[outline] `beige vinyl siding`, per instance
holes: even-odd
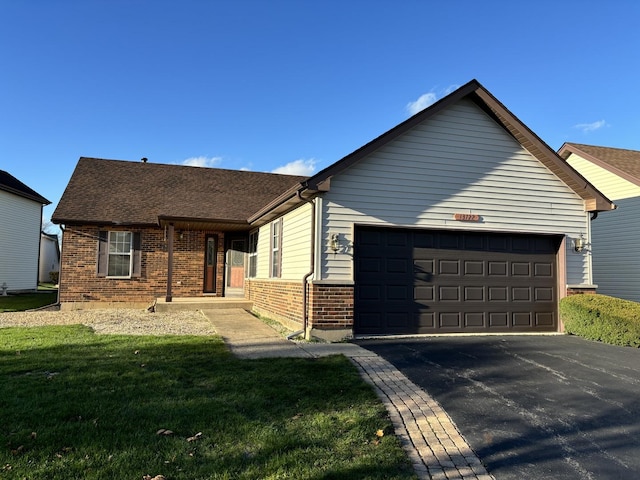
[[[331,180],[331,189],[323,198],[322,242],[326,245],[331,233],[337,233],[347,242],[353,241],[353,223],[417,227],[561,234],[573,237],[588,233],[588,218],[581,199],[516,141],[470,101],[463,100],[380,149]],[[332,255],[325,246],[322,264],[322,279],[343,280],[352,279],[351,255]],[[587,255],[567,255],[567,282],[574,284],[587,284],[590,280],[590,263]],[[480,222],[460,222],[453,219],[455,213],[471,213],[480,215]]]
[[[311,225],[311,205],[304,204],[283,216],[282,237],[282,267],[281,280],[301,280],[304,275],[310,271]],[[270,238],[270,223],[260,227],[258,238],[257,273],[256,278],[269,278]]]
[[[640,197],[618,200],[618,209],[598,216],[592,223],[592,246],[594,281],[598,286],[598,293],[640,302],[640,256],[638,252],[638,236],[640,232]]]
[[[640,186],[633,183],[600,166],[593,163],[574,153],[567,158],[567,162],[583,176],[593,185],[606,196],[613,201],[631,197],[640,196]]]
[[[4,191],[0,191],[0,286],[5,281],[9,290],[31,290],[37,288],[38,274],[38,261],[42,210],[42,206],[38,203]]]

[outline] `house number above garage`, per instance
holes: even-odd
[[[477,214],[473,214],[455,213],[454,216],[454,220],[458,221],[462,221],[477,222],[480,220],[480,216]]]

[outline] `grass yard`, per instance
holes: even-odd
[[[0,295],[0,312],[8,312],[23,311],[38,308],[57,303],[57,290],[53,291],[47,291],[39,293],[13,294],[5,296]]]
[[[382,405],[348,360],[340,356],[312,359],[239,360],[229,354],[219,337],[171,336],[155,337],[96,335],[85,326],[0,329],[0,479],[140,479],[163,474],[166,479],[416,479]]]

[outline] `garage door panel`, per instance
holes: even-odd
[[[423,330],[419,333],[427,333],[432,331],[436,326],[435,320],[435,316],[434,312],[430,311],[421,311],[416,313],[416,317],[418,328]]]
[[[551,313],[547,312],[535,313],[535,325],[542,327],[551,327],[555,326],[555,316]]]
[[[532,320],[532,312],[513,312],[513,327],[530,327],[533,325]]]
[[[382,271],[382,259],[378,258],[358,258],[357,269],[362,273],[378,273]]]
[[[386,273],[394,274],[398,273],[403,274],[409,274],[409,265],[410,259],[406,258],[391,258],[386,261],[385,268]]]
[[[493,276],[497,276],[506,277],[508,270],[508,266],[507,262],[503,261],[489,261],[488,264],[488,275],[489,277]]]
[[[412,316],[409,312],[403,311],[391,311],[387,313],[387,325],[392,328],[403,330],[407,330],[412,324]]]
[[[382,296],[381,292],[383,288],[379,285],[361,285],[358,290],[358,297],[360,300],[371,301],[375,301],[379,300]]]
[[[372,333],[384,333],[383,316],[380,312],[373,312],[361,311],[358,317],[361,328],[369,331]]]
[[[511,265],[512,276],[523,277],[531,277],[531,267],[530,263],[526,262],[513,262]]]
[[[355,333],[414,333],[555,330],[557,325],[556,253],[559,245],[559,238],[519,234],[500,234],[481,232],[398,230],[375,227],[357,227],[356,231],[355,252]],[[374,327],[366,327],[360,317],[362,311],[371,317],[375,311],[379,316]],[[367,235],[366,239],[372,246],[360,248],[361,232],[374,229],[378,235]],[[358,257],[365,254],[363,261]]]
[[[464,315],[464,326],[471,329],[482,329],[486,326],[485,321],[486,316],[484,312],[466,312]]]
[[[413,299],[410,285],[402,284],[398,285],[387,285],[386,290],[384,297],[386,301],[401,301],[406,302]]]
[[[439,240],[438,245],[440,249],[461,249],[461,236],[454,232],[442,232],[439,236]]]
[[[424,301],[429,302],[433,301],[435,297],[434,293],[435,287],[432,285],[427,285],[425,286],[418,286],[414,287],[414,297],[415,301],[419,303]]]
[[[511,291],[512,296],[511,297],[512,301],[517,302],[530,302],[532,297],[531,293],[531,289],[528,287],[514,287]]]
[[[439,294],[439,302],[449,302],[453,301],[458,302],[460,301],[460,287],[454,286],[442,286],[438,288]]]
[[[553,264],[549,263],[534,263],[534,277],[543,277],[552,278],[554,270]]]
[[[506,302],[508,298],[508,288],[500,286],[501,287],[492,286],[488,286],[488,298],[489,302]]]
[[[485,288],[482,286],[468,286],[464,288],[464,298],[463,296],[464,301],[469,302],[473,301],[478,302],[485,302]]]
[[[444,312],[439,314],[439,324],[440,328],[445,329],[453,329],[458,330],[462,327],[461,322],[461,314],[454,312]]]
[[[464,274],[468,276],[474,275],[483,276],[485,271],[485,262],[481,261],[473,260],[464,260]]]
[[[440,260],[439,263],[438,273],[441,275],[456,275],[456,276],[460,275],[460,264],[459,260]]]
[[[503,235],[496,235],[488,238],[488,250],[496,252],[506,252],[508,249],[508,238]]]
[[[538,302],[546,301],[549,302],[553,301],[554,297],[553,293],[555,289],[543,287],[534,287],[534,293],[535,301]]]
[[[495,329],[496,327],[501,329],[505,328],[509,326],[509,314],[506,312],[488,312],[489,320],[489,327]]]

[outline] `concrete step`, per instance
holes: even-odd
[[[213,297],[209,298],[203,297],[197,297],[195,298],[175,298],[169,303],[164,298],[156,300],[155,311],[160,312],[187,311],[221,309],[235,309],[237,308],[251,311],[254,303],[243,298],[235,298]]]

